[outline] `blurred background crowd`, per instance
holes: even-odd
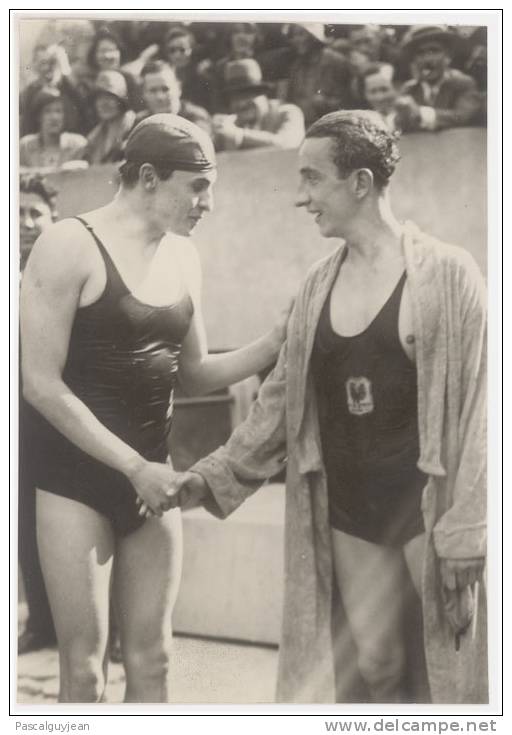
[[[420,26],[194,22],[74,20],[48,20],[31,47],[29,59],[22,63],[20,82],[20,168],[50,171],[118,161],[123,158],[123,147],[130,130],[147,115],[163,112],[177,113],[201,126],[212,136],[217,150],[243,150],[260,147],[298,148],[306,127],[328,111],[352,108],[373,108],[393,130],[403,132],[434,131],[451,127],[486,126],[487,52],[485,27],[429,25]]]

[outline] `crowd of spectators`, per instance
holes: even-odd
[[[183,24],[154,21],[81,21],[78,44],[76,34],[63,32],[53,43],[43,41],[35,46],[29,74],[20,95],[20,162],[22,169],[54,170],[122,160],[124,143],[132,127],[149,114],[168,112],[179,114],[204,128],[211,135],[218,150],[241,150],[258,147],[295,148],[301,143],[305,128],[325,113],[338,109],[371,108],[382,117],[390,128],[401,132],[432,131],[450,127],[486,125],[487,52],[486,28],[431,26],[327,25],[316,23],[197,23]]]

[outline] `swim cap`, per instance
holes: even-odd
[[[144,119],[133,130],[128,138],[125,149],[125,157],[126,161],[140,164],[149,163],[162,167],[166,167],[178,170],[205,172],[211,171],[216,167],[214,147],[212,141],[206,133],[193,123],[177,115],[169,113],[162,113],[153,115]]]

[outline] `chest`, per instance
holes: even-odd
[[[113,232],[108,247],[104,246],[110,259],[97,248],[92,259],[91,274],[82,292],[81,306],[93,302],[98,299],[105,289],[108,277],[121,280],[128,291],[139,301],[150,306],[163,306],[172,304],[178,301],[185,291],[185,287],[179,258],[171,241],[163,240],[155,248],[147,249],[134,242],[118,242]]]
[[[415,342],[410,287],[407,279],[401,284],[402,273],[398,270],[384,278],[338,278],[333,287],[327,312],[330,319],[332,330],[340,336],[351,337],[362,334],[384,317],[387,323],[391,322],[393,327],[397,324],[400,343],[406,355],[411,361],[415,361]]]

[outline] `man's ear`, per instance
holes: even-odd
[[[145,190],[150,191],[155,189],[158,177],[157,176],[155,169],[153,165],[148,163],[143,163],[139,170],[139,180]]]
[[[367,195],[372,190],[374,183],[374,179],[372,171],[369,169],[365,168],[363,169],[359,169],[354,172],[353,190],[357,198],[361,199]]]

